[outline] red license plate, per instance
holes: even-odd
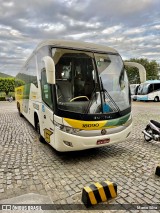
[[[109,143],[110,142],[110,138],[106,138],[108,139],[99,140],[97,141],[97,145],[106,144],[104,143]]]

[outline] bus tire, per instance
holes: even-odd
[[[159,97],[157,95],[154,99],[155,102],[159,102]]]
[[[23,115],[20,111],[20,109],[18,109],[19,115],[21,117],[23,117]]]
[[[17,103],[17,107],[18,111],[20,117],[23,117],[23,115],[20,110],[20,105],[21,104]]]
[[[37,114],[35,117],[35,128],[38,134],[38,138],[40,142],[45,143],[45,141],[40,132],[40,125],[39,120]]]

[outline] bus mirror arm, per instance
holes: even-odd
[[[55,84],[55,65],[53,59],[49,56],[44,56],[46,57],[42,57],[44,58],[42,59],[45,65],[46,72],[47,82],[49,84]]]
[[[125,66],[134,67],[138,68],[140,77],[141,84],[142,83],[146,81],[146,71],[144,67],[144,66],[141,65],[141,64],[134,62],[124,62],[124,64]]]

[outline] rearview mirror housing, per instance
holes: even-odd
[[[57,83],[55,81],[55,64],[53,60],[50,56],[44,56],[46,57],[42,57],[44,58],[42,59],[45,65],[46,72],[47,82],[49,84],[53,84]]]
[[[145,82],[146,80],[146,71],[143,65],[140,64],[135,62],[124,62],[124,65],[127,66],[132,67],[136,67],[139,71],[140,79],[141,83]]]

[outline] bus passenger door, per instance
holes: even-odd
[[[41,117],[42,124],[41,127],[42,136],[44,137],[45,141],[49,143],[53,143],[54,141],[54,133],[53,116],[53,104],[51,94],[51,85],[47,83],[46,74],[46,72],[44,68],[43,71],[41,73],[41,82],[42,100]]]

